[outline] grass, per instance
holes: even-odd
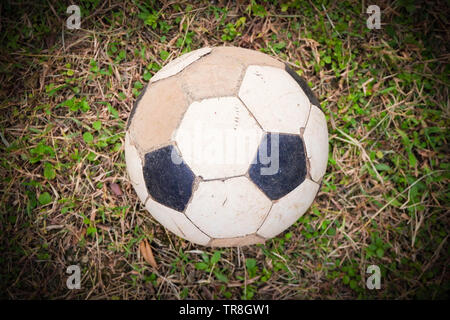
[[[0,297],[14,299],[62,298],[69,299],[448,299],[449,285],[449,147],[449,43],[448,7],[446,2],[418,5],[411,1],[380,1],[382,25],[380,31],[366,28],[367,14],[359,2],[250,1],[234,5],[220,0],[215,6],[209,2],[156,2],[79,0],[82,15],[80,31],[63,28],[68,3],[37,1],[21,6],[19,2],[1,4],[0,105],[0,180]],[[125,126],[132,104],[150,78],[166,63],[181,54],[202,47],[216,45],[234,45],[262,51],[288,63],[306,78],[320,100],[328,120],[330,136],[329,164],[320,193],[311,209],[284,233],[262,245],[241,248],[213,249],[196,246],[171,234],[149,216],[138,200],[126,176],[123,148]],[[379,265],[382,274],[380,290],[368,290],[365,285],[368,265]],[[66,268],[73,264],[81,265],[82,289],[68,290]],[[143,240],[149,241],[158,266],[154,268],[143,257],[139,247]]]

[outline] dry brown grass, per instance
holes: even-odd
[[[285,13],[279,4],[266,4],[266,15],[247,9],[247,4],[221,3],[213,7],[207,2],[196,3],[189,9],[188,2],[155,4],[159,23],[163,21],[173,27],[164,34],[164,24],[154,29],[137,16],[142,10],[132,2],[106,1],[94,8],[81,1],[88,12],[82,20],[82,30],[64,29],[66,3],[36,2],[23,7],[13,3],[1,6],[1,151],[0,297],[15,299],[61,298],[66,299],[189,299],[257,298],[277,299],[422,298],[448,298],[449,280],[448,126],[449,122],[448,67],[448,9],[445,3],[425,6],[410,14],[397,3],[380,2],[383,12],[383,30],[368,31],[360,4],[328,5],[329,19],[320,5],[306,2],[297,10],[295,0]],[[180,55],[183,50],[224,44],[262,50],[301,70],[321,100],[329,121],[331,150],[329,166],[322,189],[312,209],[284,234],[263,246],[223,249],[219,260],[209,271],[199,270],[198,263],[218,250],[193,245],[169,233],[150,216],[139,203],[126,174],[122,147],[126,120],[137,94],[135,81],[145,84],[142,76],[164,63],[160,52],[170,53],[167,61]],[[382,269],[382,290],[365,290],[366,267],[377,263]],[[66,267],[73,264],[81,265],[82,289],[68,291]],[[241,16],[246,18],[245,25],[236,28],[241,34],[230,40],[221,40],[228,23],[235,24]],[[141,241],[149,241],[158,268],[147,263],[139,249]],[[86,101],[91,109],[72,111],[61,103],[73,98]],[[47,191],[52,198],[42,205],[37,199]],[[83,137],[84,132],[92,132],[94,140],[88,143]],[[114,62],[122,49],[127,56],[119,62]],[[329,56],[337,65],[338,75],[331,64],[325,63]],[[55,175],[44,173],[45,166],[54,168]],[[101,121],[101,130],[92,128],[94,121]],[[227,281],[221,281],[216,271],[226,276]],[[375,256],[367,255],[374,244]],[[223,7],[229,10],[222,21]],[[328,19],[334,20],[334,29]]]

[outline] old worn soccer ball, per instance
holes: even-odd
[[[235,47],[201,48],[183,55],[169,63],[153,76],[134,106],[129,118],[125,140],[125,157],[130,180],[138,196],[152,217],[173,233],[196,244],[212,246],[240,246],[260,243],[281,233],[293,224],[311,205],[317,193],[326,168],[328,156],[328,136],[326,120],[318,101],[305,81],[288,66],[261,52]]]

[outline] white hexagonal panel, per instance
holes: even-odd
[[[174,75],[178,73],[192,63],[199,59],[203,56],[211,52],[212,48],[202,48],[185,54],[173,60],[156,73],[151,79],[150,82],[154,82]]]
[[[128,132],[126,132],[125,139],[125,153],[126,167],[132,184],[140,200],[144,203],[148,195],[143,175],[143,168],[141,159],[137,150],[130,142],[130,136]]]
[[[203,231],[211,237],[216,238],[230,238],[243,236],[254,233],[262,223],[272,204],[270,200],[251,182],[245,177],[229,178],[222,182],[218,180],[212,181],[201,182],[185,212],[186,216]]]
[[[175,140],[184,160],[196,175],[200,176],[204,179],[213,179],[229,177],[245,174],[257,151],[263,132],[248,111],[236,97],[221,97],[206,99],[192,103],[186,112],[178,129],[175,133]]]
[[[310,174],[313,180],[317,182],[325,175],[328,158],[328,133],[326,119],[324,113],[316,106],[312,105],[310,114],[303,136],[306,148],[306,153],[308,157],[310,165]]]
[[[257,232],[257,234],[266,238],[272,238],[282,232],[294,223],[308,210],[314,200],[319,188],[318,184],[308,179],[306,179],[302,184],[281,199],[274,203],[266,219]]]
[[[268,66],[256,66],[252,65],[247,68],[244,78],[239,91],[239,96],[265,131],[298,134],[301,128],[306,125],[310,107],[310,102],[306,95],[297,83],[287,72],[282,69]]]
[[[146,204],[146,208],[154,218],[166,228],[173,233],[185,239],[198,244],[202,245],[206,245],[210,240],[210,238],[197,228],[184,214],[172,209],[165,206],[149,198]]]

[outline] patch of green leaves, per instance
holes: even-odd
[[[38,200],[41,205],[46,205],[52,202],[52,200],[51,196],[48,192],[44,192],[39,195]]]
[[[52,164],[48,162],[44,163],[44,177],[49,180],[51,180],[55,178],[56,177],[56,173]]]
[[[205,271],[209,273],[213,273],[218,281],[224,282],[228,282],[228,278],[226,276],[217,266],[221,258],[221,251],[215,251],[210,259],[207,253],[202,253],[202,262],[198,262],[195,264],[195,268],[199,270]]]
[[[224,41],[233,41],[237,36],[241,36],[242,33],[239,31],[245,26],[246,18],[244,17],[240,17],[237,21],[236,23],[229,23],[224,27],[223,32],[221,39]]]

